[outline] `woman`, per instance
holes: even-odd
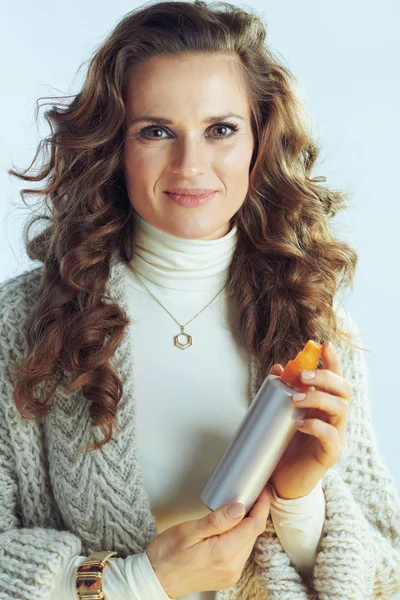
[[[52,153],[37,176],[9,171],[26,182],[50,178],[41,192],[50,211],[41,216],[49,221],[47,228],[26,243],[28,255],[43,264],[3,283],[0,290],[2,325],[1,351],[0,488],[0,597],[9,599],[138,598],[236,599],[287,598],[389,598],[400,589],[399,500],[392,477],[378,451],[371,423],[364,362],[359,331],[337,300],[340,285],[351,285],[358,256],[352,248],[334,237],[328,219],[343,207],[344,194],[320,185],[322,178],[310,178],[319,149],[308,133],[305,113],[295,93],[294,76],[277,61],[264,43],[266,31],[261,19],[224,2],[214,11],[202,2],[162,2],[129,12],[95,53],[82,89],[67,106],[46,111],[53,133],[46,141]],[[248,517],[229,517],[224,506],[210,513],[198,496],[268,372],[278,374],[310,338],[323,345],[322,360],[302,405],[310,410],[271,477],[272,500],[263,491]],[[116,552],[99,563],[94,552]],[[210,192],[207,196],[192,197],[197,187]],[[84,566],[90,556],[97,565]]]

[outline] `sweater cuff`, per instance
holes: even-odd
[[[145,551],[142,553],[134,555],[129,555],[126,559],[126,572],[127,580],[133,579],[140,595],[140,600],[171,600],[171,597],[166,593],[159,580]]]
[[[292,529],[298,529],[303,531],[305,526],[311,517],[311,520],[317,512],[321,513],[321,506],[325,504],[322,484],[322,480],[320,480],[312,491],[308,495],[294,499],[281,499],[270,484],[269,486],[272,491],[272,498],[270,510],[271,514],[279,525],[283,527],[289,526]]]
[[[76,600],[77,597],[76,592],[76,571],[78,567],[87,557],[82,555],[75,555],[71,557],[66,556],[60,566],[59,570],[55,579],[50,600]]]
[[[317,547],[321,536],[325,518],[325,500],[321,480],[311,493],[301,498],[286,500],[278,498],[271,503],[270,511],[272,520],[279,539],[285,551],[302,576],[308,579],[312,576],[315,564]]]

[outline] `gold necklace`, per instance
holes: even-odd
[[[133,268],[130,264],[129,267],[143,285],[151,295],[160,305],[174,320],[180,327],[181,330],[180,333],[174,336],[174,345],[178,348],[184,350],[192,345],[192,336],[184,331],[185,326],[189,323],[209,306],[218,295],[222,292],[226,285],[226,282],[221,289],[204,308],[200,311],[191,319],[182,326],[173,316],[162,304],[154,295],[146,285],[141,279],[138,274]],[[178,338],[182,336],[186,336],[186,342],[182,343]]]

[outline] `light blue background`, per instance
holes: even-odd
[[[313,175],[327,175],[327,184],[336,189],[348,188],[350,208],[333,220],[335,231],[355,246],[359,258],[353,292],[346,292],[346,306],[364,334],[371,353],[365,354],[369,371],[370,399],[374,425],[380,449],[400,489],[400,406],[397,374],[398,370],[400,329],[398,312],[400,307],[399,252],[400,195],[397,179],[400,167],[400,93],[399,70],[400,48],[400,4],[394,0],[375,2],[337,0],[329,3],[314,1],[253,0],[251,4],[233,4],[254,8],[267,24],[268,42],[297,77],[314,124],[314,135],[322,150]],[[34,120],[34,111],[38,97],[72,94],[79,90],[91,54],[121,18],[138,4],[116,0],[108,2],[70,0],[67,4],[42,1],[33,3],[16,1],[3,6],[0,41],[2,93],[0,99],[1,129],[0,172],[2,195],[0,207],[0,282],[36,264],[27,259],[22,242],[22,227],[29,213],[19,198],[19,189],[29,186],[6,174],[12,163],[19,168],[26,168],[32,160],[38,141],[49,133],[41,109],[38,130]]]

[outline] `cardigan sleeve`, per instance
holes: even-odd
[[[16,474],[15,453],[12,443],[12,434],[8,422],[6,390],[10,384],[4,365],[0,365],[0,599],[5,600],[47,600],[76,599],[76,567],[87,557],[82,554],[82,544],[80,538],[70,532],[53,528],[35,527],[24,527],[21,518],[21,512],[18,505],[19,497],[19,488]],[[103,575],[103,589],[105,596],[111,600],[145,600],[149,599],[170,600],[164,590],[144,553],[107,563]]]
[[[9,384],[4,368],[0,365],[0,599],[5,600],[48,600],[56,573],[65,557],[81,553],[81,540],[73,534],[67,531],[60,531],[54,528],[32,527],[24,527],[21,521],[21,511],[19,511],[19,492],[15,466],[15,453],[12,445],[10,429],[7,424],[7,412],[6,389]]]
[[[339,341],[336,346],[343,375],[353,385],[353,394],[349,409],[345,449],[339,461],[327,471],[321,481],[325,499],[326,514],[321,536],[317,549],[314,571],[310,578],[303,577],[285,552],[269,518],[265,532],[258,538],[254,555],[257,573],[269,594],[269,600],[280,600],[283,588],[288,592],[287,598],[333,600],[353,600],[392,599],[394,594],[400,591],[400,502],[395,483],[383,456],[379,452],[376,436],[373,430],[368,392],[367,369],[362,350]],[[357,324],[346,314],[343,328],[352,333],[352,341],[359,346],[364,346]]]

